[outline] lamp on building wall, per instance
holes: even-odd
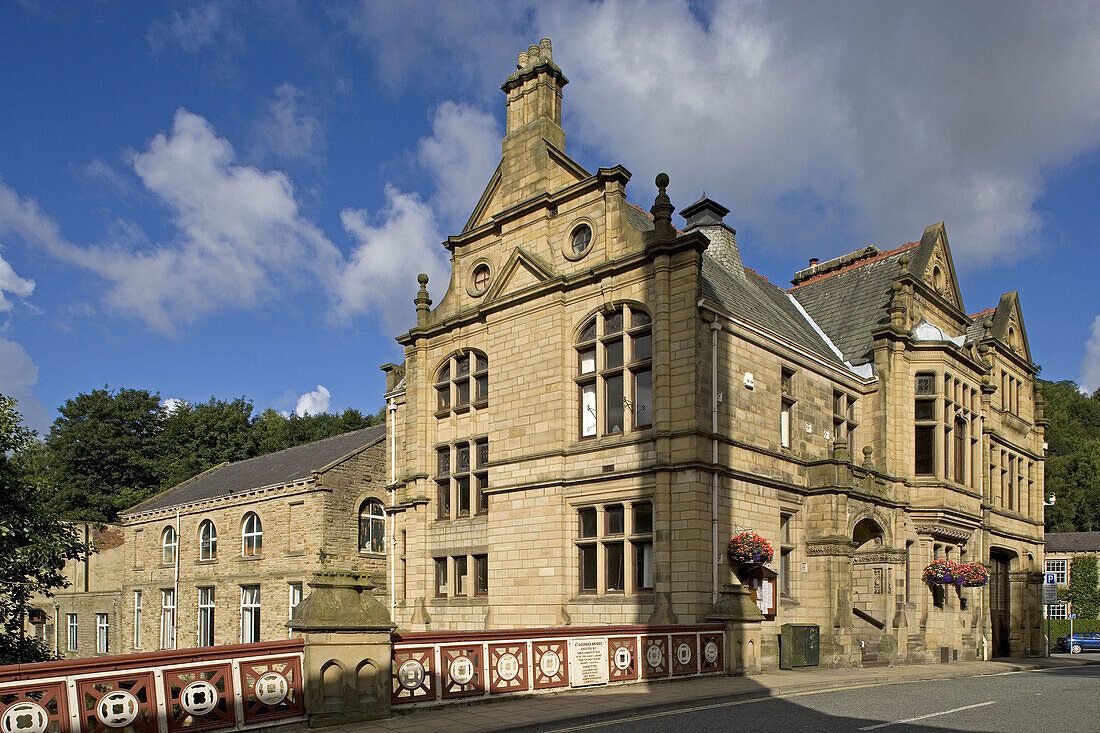
[[[1056,495],[1052,492],[1046,499],[1045,497],[1043,502],[1044,506],[1053,506],[1056,501]]]

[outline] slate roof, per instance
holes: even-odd
[[[1059,533],[1048,533],[1044,535],[1046,543],[1045,552],[1095,552],[1100,551],[1100,532],[1061,532]]]
[[[319,470],[359,449],[385,438],[385,424],[350,432],[219,467],[199,475],[123,512],[127,514],[156,510],[225,496],[258,488],[292,483],[298,480],[309,478],[312,472]]]
[[[872,361],[873,340],[870,332],[877,326],[888,322],[887,307],[891,297],[891,282],[902,273],[901,256],[917,247],[921,243],[913,242],[888,252],[879,253],[833,271],[814,276],[795,285],[788,292],[794,296],[850,363],[857,365]]]
[[[793,344],[797,345],[841,368],[846,368],[842,361],[790,300],[785,292],[749,268],[743,268],[743,277],[738,277],[722,264],[709,248],[703,255],[702,278],[703,295],[719,304],[734,316],[758,326]]]

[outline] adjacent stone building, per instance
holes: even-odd
[[[1045,534],[1045,572],[1049,574],[1053,573],[1055,582],[1061,588],[1068,587],[1072,569],[1072,562],[1075,558],[1083,556],[1100,556],[1100,532],[1058,532]],[[1047,607],[1050,618],[1067,618],[1072,609],[1072,604],[1064,601]]]
[[[1019,302],[1011,291],[993,308],[966,314],[943,224],[929,226],[918,240],[886,252],[872,246],[805,268],[785,290],[744,266],[726,208],[704,197],[681,210],[682,227],[674,227],[668,177],[660,174],[650,215],[627,201],[628,171],[620,165],[589,172],[567,155],[561,117],[565,78],[546,39],[519,55],[517,69],[505,82],[507,122],[501,161],[462,232],[448,238],[452,276],[433,301],[422,275],[415,326],[399,337],[405,362],[386,366],[389,425],[395,439],[393,620],[406,631],[702,621],[729,580],[750,584],[763,611],[761,661],[775,667],[779,626],[790,621],[820,625],[822,664],[961,659],[1040,650],[1038,579],[1042,568],[1043,418]],[[922,568],[935,557],[984,562],[993,574],[989,588],[944,592],[921,583]],[[776,547],[770,568],[731,567],[724,552],[732,533],[754,529]]]
[[[117,525],[99,525],[81,522],[74,524],[78,537],[95,551],[66,563],[63,572],[67,585],[48,597],[40,595],[31,599],[26,618],[27,632],[41,639],[57,657],[88,657],[119,653],[122,648],[120,593],[123,575],[124,539],[122,528]]]
[[[367,577],[381,590],[388,587],[386,461],[385,425],[378,425],[235,463],[222,464],[123,512],[120,525],[79,524],[78,529],[97,551],[65,565],[69,586],[48,597],[35,598],[28,613],[29,631],[46,641],[59,656],[73,658],[289,638],[286,624],[294,607],[309,593],[307,584],[318,571],[355,573]]]

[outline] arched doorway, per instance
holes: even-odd
[[[990,552],[991,567],[989,590],[990,613],[991,617],[992,655],[998,657],[1009,656],[1011,652],[1010,643],[1011,595],[1009,576],[1012,559],[1017,555],[1009,551],[993,548]]]

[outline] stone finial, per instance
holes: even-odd
[[[542,37],[539,43],[540,57],[548,61],[552,61],[552,50],[551,39],[546,37]]]
[[[873,448],[870,446],[865,446],[862,450],[864,457],[863,467],[869,469],[873,469],[874,466],[872,458],[873,454]]]
[[[907,268],[910,262],[910,258],[907,253],[903,254],[899,257],[899,263],[903,269]]]
[[[656,235],[658,239],[671,239],[674,235],[674,230],[671,222],[674,209],[665,190],[670,183],[668,174],[663,172],[656,176],[655,183],[658,188],[658,193],[651,211],[653,215]]]
[[[414,301],[417,313],[417,324],[422,326],[428,314],[432,302],[429,296],[426,286],[429,280],[428,274],[422,273],[417,276],[420,287],[418,292]]]

